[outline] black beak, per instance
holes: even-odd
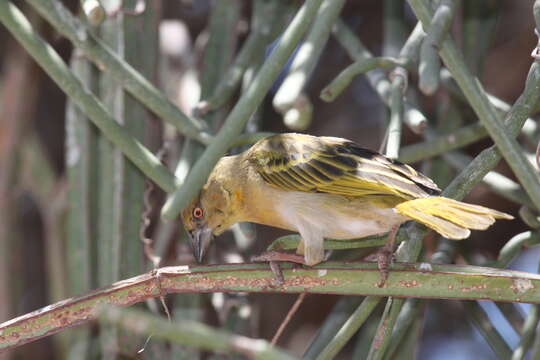
[[[193,254],[196,260],[200,263],[204,257],[206,250],[210,243],[213,238],[212,229],[206,224],[202,224],[195,229],[188,232],[190,237]]]

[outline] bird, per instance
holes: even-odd
[[[213,239],[238,222],[250,222],[298,232],[301,239],[294,257],[284,255],[283,260],[290,260],[312,266],[324,261],[324,239],[356,239],[373,235],[389,233],[391,249],[398,227],[411,219],[419,222],[448,239],[457,240],[468,238],[472,230],[485,230],[498,219],[513,219],[511,215],[485,207],[467,203],[440,196],[441,190],[433,181],[410,166],[342,138],[292,133],[284,133],[263,138],[241,154],[223,157],[218,161],[200,192],[181,213],[183,224],[190,237],[194,256],[200,263]],[[379,258],[379,268],[387,273],[388,261],[387,254]],[[382,283],[388,276],[381,273]]]

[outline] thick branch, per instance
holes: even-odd
[[[123,281],[81,296],[68,299],[14,319],[0,325],[0,351],[21,345],[89,321],[96,317],[100,306],[107,305],[128,306],[152,298],[174,293],[243,292],[336,294],[386,296],[472,300],[483,300],[540,303],[540,275],[515,271],[469,266],[432,265],[432,270],[425,264],[395,264],[384,288],[377,287],[380,275],[376,263],[360,263],[354,264],[326,263],[312,268],[294,269],[284,265],[285,282],[279,285],[269,267],[263,264],[235,264],[191,267],[187,266],[167,267]]]

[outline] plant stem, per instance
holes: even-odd
[[[358,61],[350,65],[340,72],[336,78],[322,90],[320,96],[322,100],[329,102],[334,101],[350,84],[356,76],[378,68],[387,69],[391,69],[398,66],[406,66],[406,61],[400,58],[384,57],[373,57],[367,59]]]
[[[102,310],[99,318],[101,322],[115,325],[137,334],[151,336],[178,344],[214,351],[226,353],[237,353],[253,359],[287,360],[295,358],[264,340],[244,337],[215,329],[202,323],[191,321],[183,321],[177,324],[170,323],[164,319],[136,310],[107,307]]]
[[[335,335],[332,340],[322,351],[316,358],[316,360],[326,360],[333,359],[368,318],[375,308],[383,298],[371,296],[370,297],[366,297]]]
[[[407,81],[406,78],[408,74],[404,71],[395,71],[391,84],[391,96],[390,117],[390,121],[387,130],[387,137],[386,156],[392,159],[396,159],[399,157],[404,110],[404,92]],[[399,68],[395,70],[401,69]]]
[[[197,193],[203,185],[214,166],[235,139],[243,130],[247,121],[262,101],[266,93],[270,88],[295,47],[316,15],[322,0],[307,0],[283,34],[280,42],[268,58],[245,93],[230,113],[216,137],[201,156],[188,175],[184,184],[176,190],[163,206],[162,215],[165,219],[173,220],[179,213]]]
[[[283,113],[292,107],[304,88],[312,73],[329,38],[332,27],[345,3],[345,0],[323,0],[312,26],[306,38],[295,55],[288,74],[279,88],[274,97],[273,102],[274,107]]]
[[[509,135],[494,108],[488,99],[480,83],[470,72],[457,48],[451,38],[447,38],[442,44],[440,54],[447,67],[450,71],[484,126],[494,141],[509,165],[515,173],[538,209],[540,209],[540,183],[537,173],[525,157],[514,137]],[[428,27],[432,17],[432,12],[426,0],[409,0],[411,7],[424,26]],[[520,110],[530,113],[540,98],[540,71],[534,63],[529,74],[536,90],[530,92],[529,107]]]
[[[500,270],[482,267],[449,265],[432,265],[432,271],[426,270],[424,264],[397,263],[392,266],[390,275],[384,287],[377,287],[380,276],[376,263],[327,263],[304,269],[292,268],[286,264],[282,265],[285,281],[281,284],[277,282],[273,273],[266,264],[235,264],[191,267],[187,266],[165,267],[112,285],[81,296],[62,301],[4,323],[0,325],[0,350],[11,348],[83,323],[95,318],[100,306],[107,304],[127,306],[152,298],[172,293],[204,292],[258,292],[366,295],[375,296],[366,299],[356,313],[365,317],[384,296],[425,298],[485,300],[515,302],[540,303],[540,294],[536,290],[540,285],[540,275],[508,270]],[[339,339],[344,344],[355,331],[353,327],[364,321],[353,315],[346,324],[350,336]],[[408,231],[416,237],[421,234],[413,227]],[[409,254],[415,255],[415,244]],[[340,351],[334,346],[333,352]]]
[[[174,176],[170,172],[149,150],[136,140],[121,126],[115,120],[94,95],[87,90],[69,69],[55,50],[36,34],[31,25],[21,12],[7,0],[0,0],[0,20],[21,44],[58,85],[65,93],[69,94],[74,103],[76,103],[104,134],[109,139],[144,173],[165,191],[172,191],[176,188]]]
[[[441,66],[439,57],[437,52],[443,41],[449,33],[454,11],[454,0],[443,0],[436,10],[427,34],[421,46],[419,70],[419,87],[422,92],[427,95],[433,95],[438,88],[439,84],[439,75]]]
[[[81,8],[89,23],[94,26],[98,26],[105,20],[106,14],[105,10],[99,0],[80,0]]]
[[[123,85],[125,89],[157,115],[173,125],[180,133],[204,143],[211,142],[208,134],[201,132],[203,128],[201,122],[184,114],[154,86],[143,76],[118,56],[100,40],[92,35],[90,31],[58,0],[27,0],[60,34],[67,38],[97,65],[100,70],[105,71]]]
[[[313,359],[325,348],[338,331],[350,317],[352,313],[356,310],[361,303],[362,299],[361,297],[349,296],[344,296],[335,304],[331,312],[327,315],[323,324],[319,328],[303,356],[304,359]]]
[[[493,325],[485,311],[480,306],[476,301],[463,301],[462,303],[465,309],[467,315],[467,319],[476,327],[490,346],[497,356],[497,358],[504,359],[509,359],[513,353],[505,340]]]
[[[476,123],[467,125],[442,135],[437,135],[424,141],[403,147],[400,152],[399,160],[408,163],[413,163],[440,155],[452,150],[463,147],[481,139],[486,137],[487,133],[484,127],[479,123]]]

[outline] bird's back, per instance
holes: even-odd
[[[407,165],[388,158],[376,152],[363,148],[351,141],[345,139],[332,137],[318,137],[301,134],[280,134],[260,140],[246,152],[247,159],[256,169],[260,176],[269,184],[285,190],[324,193],[353,197],[368,196],[392,196],[407,200],[439,194],[441,189],[427,177]]]

